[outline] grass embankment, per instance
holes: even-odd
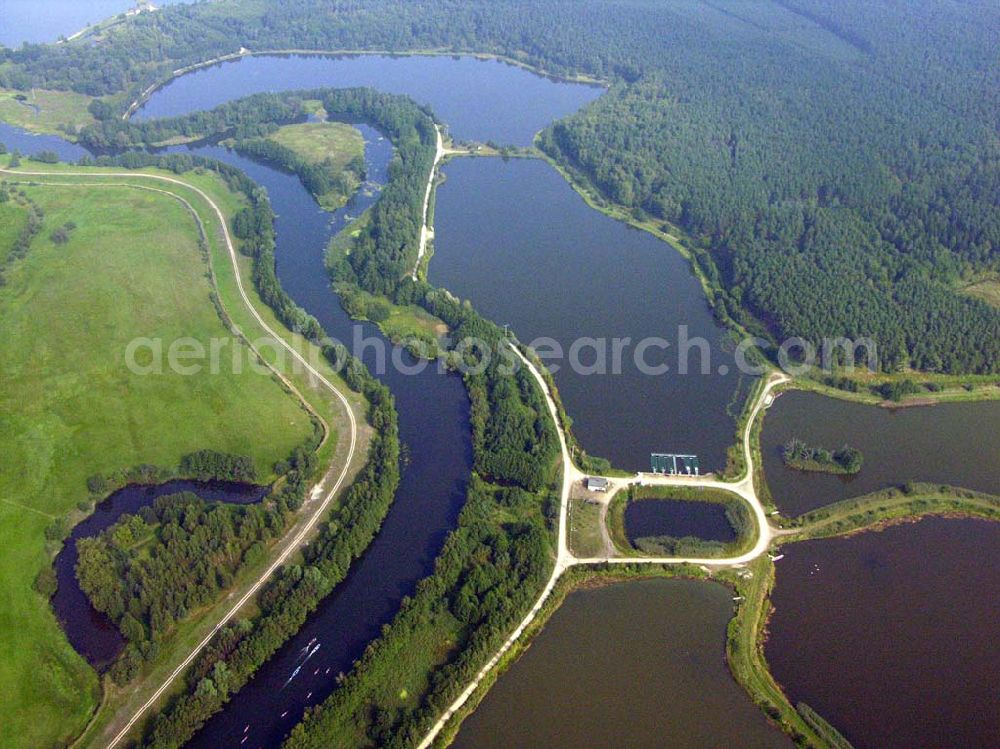
[[[884,489],[860,497],[831,504],[806,513],[791,520],[786,526],[797,530],[796,534],[777,539],[780,544],[809,539],[828,537],[881,528],[891,524],[910,521],[926,515],[950,515],[974,517],[989,520],[1000,520],[1000,496],[945,485],[911,483],[903,486]]]
[[[288,356],[280,357],[277,343],[264,333],[239,296],[230,258],[224,243],[217,217],[204,200],[189,187],[149,179],[138,174],[115,178],[106,181],[133,186],[119,188],[127,195],[148,193],[149,188],[168,191],[160,197],[164,205],[176,206],[179,214],[170,213],[170,227],[190,227],[191,236],[197,237],[193,216],[172,195],[187,199],[208,231],[210,270],[199,256],[196,242],[183,264],[174,259],[155,277],[171,279],[169,290],[186,288],[176,286],[177,267],[191,268],[199,283],[190,287],[211,315],[215,315],[210,298],[209,277],[215,285],[228,318],[243,336],[255,343],[261,356],[281,371],[291,385],[327,423],[331,434],[318,451],[318,465],[339,471],[349,442],[335,438],[347,428],[347,419],[342,407],[331,394],[293,364]],[[174,667],[211,628],[226,609],[224,601],[192,614],[144,673],[123,691],[106,682],[102,705],[76,746],[97,746],[105,744],[112,729],[123,717],[128,717],[161,683]],[[271,328],[297,349],[348,397],[361,427],[357,449],[345,486],[364,462],[369,431],[363,424],[365,405],[362,397],[350,391],[327,365],[318,349],[283,327],[254,291],[250,259],[239,256],[239,267],[244,286],[255,308]],[[289,421],[271,420],[242,429],[233,428],[240,418],[251,420],[260,417],[263,397],[240,393],[236,419],[222,419],[224,401],[212,400],[209,415],[220,423],[226,422],[225,432],[235,438],[251,441],[257,451],[274,454],[260,472],[266,479],[273,461],[288,456],[281,440],[261,438],[279,427],[291,433]],[[66,190],[77,197],[91,193],[105,206],[110,188],[98,175],[110,171],[120,173],[127,170],[31,165],[24,169],[50,172],[51,176],[29,178],[35,181],[67,183],[75,187],[31,188],[38,191]],[[198,170],[179,177],[171,173],[148,168],[144,173],[180,179],[207,192],[227,216],[232,216],[244,203],[244,197],[230,191],[213,172]],[[152,252],[141,252],[141,248],[149,245],[148,237],[144,233],[134,242],[112,242],[126,255],[122,273],[130,272],[129,282],[138,283],[137,276],[151,267]],[[67,737],[82,729],[81,720],[72,718],[68,709],[62,708],[63,720],[31,720],[35,729],[49,727],[49,733]],[[267,560],[239,575],[232,589],[234,598],[251,585],[267,564]],[[188,417],[186,425],[201,438],[196,447],[227,448],[208,443],[205,425],[194,422],[182,403],[179,410]],[[306,413],[286,394],[282,400],[305,428],[312,428]],[[167,295],[168,311],[160,309],[158,298],[144,294],[141,306],[153,304],[166,318],[175,312],[172,297]],[[255,378],[282,396],[282,390],[270,376],[262,376],[251,370],[243,379]],[[72,177],[59,174],[68,171],[85,171],[95,177]],[[79,710],[84,715],[94,705],[92,695]],[[34,695],[35,707],[47,705],[46,696]],[[24,746],[45,745],[28,734]],[[215,323],[223,336],[229,334],[216,316]],[[118,226],[103,215],[102,220],[110,230]],[[289,445],[303,441],[300,434],[286,440]],[[50,620],[51,616],[40,596],[35,596]],[[224,364],[233,349],[224,349],[221,359]],[[309,505],[320,500],[311,500],[303,510],[303,518],[309,513]],[[53,630],[62,644],[66,643],[57,627]],[[211,389],[198,395],[210,400]],[[294,533],[304,519],[296,522],[289,534]],[[81,182],[93,183],[98,187],[78,186]],[[83,473],[80,481],[95,471],[91,469]],[[108,296],[122,295],[116,287]],[[85,674],[93,681],[92,673],[83,666]],[[131,458],[124,465],[132,465],[139,461]],[[191,334],[191,329],[185,325],[183,335]],[[111,407],[123,410],[116,400]],[[73,685],[74,692],[81,692],[79,685]]]
[[[25,257],[8,270],[6,288],[0,290],[0,312],[6,332],[0,344],[0,438],[5,450],[0,468],[0,589],[7,604],[0,616],[0,690],[5,695],[4,746],[38,747],[64,743],[82,729],[99,696],[97,677],[68,644],[44,597],[31,588],[36,575],[49,564],[55,547],[46,541],[46,530],[57,517],[78,519],[89,502],[86,477],[144,463],[173,468],[184,454],[204,447],[251,456],[262,478],[313,430],[307,413],[271,378],[248,371],[235,376],[229,355],[220,358],[220,373],[135,375],[125,365],[125,347],[136,337],[162,338],[165,346],[186,335],[203,342],[228,335],[210,300],[211,288],[195,225],[185,208],[167,196],[117,186],[94,190],[39,186],[24,188],[45,214],[44,223]],[[76,225],[65,244],[55,244],[49,236],[69,221]],[[235,343],[246,363],[246,348]]]
[[[891,408],[928,405],[939,403],[1000,399],[1000,380],[997,375],[950,375],[918,372],[874,373],[860,368],[850,374],[839,372],[832,378],[818,369],[805,376],[796,377],[793,383],[782,386],[783,388],[809,390],[840,399]],[[907,391],[896,398],[888,398],[879,391],[892,385]],[[835,387],[830,382],[838,382],[840,386]]]
[[[770,614],[770,593],[774,584],[774,563],[765,555],[749,564],[737,579],[737,595],[741,597],[736,613],[728,625],[727,642],[727,661],[736,681],[747,691],[753,701],[800,746],[823,748],[828,746],[815,731],[791,705],[769,671],[763,652],[767,621]]]
[[[568,545],[573,554],[582,558],[591,558],[598,557],[605,553],[604,535],[601,528],[602,518],[602,505],[594,501],[581,498],[571,498],[568,510]]]
[[[737,495],[722,489],[677,486],[633,486],[617,494],[611,501],[607,514],[607,526],[612,543],[620,556],[650,557],[650,552],[638,549],[628,540],[624,519],[626,506],[629,502],[648,500],[674,500],[722,504],[726,509],[726,516],[736,535],[735,540],[725,543],[691,538],[675,539],[680,546],[676,554],[664,555],[686,557],[694,556],[717,557],[736,556],[745,552],[753,546],[757,536],[757,529],[749,508],[744,500]]]
[[[74,140],[79,129],[96,122],[88,108],[93,98],[73,92],[36,89],[21,91],[10,89],[0,89],[0,120],[34,133],[57,134]]]

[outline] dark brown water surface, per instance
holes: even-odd
[[[774,675],[793,702],[805,701],[838,729],[859,749],[974,749],[1000,748],[1000,646],[1000,523],[936,518],[847,538],[805,542],[787,547],[786,557],[777,563],[777,582],[773,596],[774,613],[765,652]]]
[[[909,481],[945,483],[1000,495],[1000,401],[953,403],[893,410],[849,402],[809,392],[795,391],[782,394],[767,411],[761,438],[764,472],[776,505],[786,514],[797,515],[830,503]],[[857,475],[845,476],[793,470],[782,464],[781,447],[795,436],[809,444],[834,449],[846,443],[863,451],[865,464]]]
[[[760,749],[792,746],[791,742],[769,723],[729,674],[725,661],[725,630],[732,613],[731,593],[721,585],[683,580],[646,580],[571,593],[524,656],[499,680],[476,711],[462,725],[453,747],[460,749],[507,749],[513,747],[545,747],[549,749],[664,749]]]
[[[736,540],[736,533],[726,516],[725,505],[718,503],[665,499],[640,499],[631,502],[625,507],[624,520],[625,529],[629,542],[634,544],[637,539],[645,537],[668,536],[676,538],[693,537],[711,541],[729,542]]]

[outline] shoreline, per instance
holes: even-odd
[[[419,49],[404,51],[392,51],[384,49],[364,50],[331,50],[283,49],[251,50],[241,46],[239,50],[175,69],[169,76],[148,86],[131,103],[121,117],[123,121],[129,120],[149,99],[156,92],[182,76],[210,67],[250,57],[292,57],[296,56],[337,57],[352,57],[375,56],[398,58],[423,56],[428,57],[465,57],[484,61],[492,60],[523,69],[536,75],[557,82],[591,86],[607,90],[612,82],[583,75],[570,76],[556,74],[504,55],[496,53],[434,49]]]

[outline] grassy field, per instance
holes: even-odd
[[[995,307],[1000,307],[1000,277],[987,277],[968,285],[961,289],[962,292],[970,296],[981,299]]]
[[[578,557],[597,557],[605,552],[604,541],[600,526],[601,520],[601,506],[579,498],[570,499],[569,514],[568,543],[571,550]]]
[[[349,178],[346,191],[336,190],[317,197],[320,204],[328,210],[333,210],[343,205],[358,186],[352,172],[347,169],[350,163],[364,157],[364,141],[359,129],[345,123],[324,121],[287,125],[280,128],[267,138],[290,149],[307,161],[315,164],[328,163],[332,174],[343,173]]]
[[[335,122],[310,122],[283,126],[267,137],[291,149],[307,160],[318,163],[329,159],[337,167],[343,170],[353,159],[364,155],[364,144],[362,135],[356,128],[345,123]]]
[[[210,171],[196,170],[182,175],[183,185],[150,180],[147,175],[160,175],[176,181],[179,175],[154,169],[121,176],[122,169],[88,168],[87,183],[101,185],[100,195],[106,195],[108,182],[168,191],[164,199],[179,205],[170,195],[187,200],[206,227],[211,270],[220,299],[228,316],[247,338],[257,343],[261,355],[284,376],[295,390],[326,423],[333,438],[325,441],[318,451],[319,474],[329,468],[331,474],[339,474],[345,458],[348,441],[335,438],[347,428],[347,419],[342,406],[331,393],[285,357],[277,355],[278,346],[253,317],[239,295],[236,279],[217,217],[202,197],[191,188],[196,187],[211,196],[226,216],[233,216],[245,203],[243,196],[232,192]],[[127,689],[117,689],[105,679],[103,701],[74,747],[103,747],[121,724],[135,712],[173,670],[174,666],[209,631],[228,608],[225,598],[197,612],[179,627],[170,642],[164,644],[159,655]],[[338,375],[325,362],[319,349],[284,327],[255,292],[251,278],[251,261],[241,254],[238,258],[239,275],[255,309],[280,338],[298,350],[348,398],[359,427],[357,448],[343,487],[347,487],[366,459],[370,428],[365,422],[366,404],[362,396],[349,390]],[[79,167],[31,164],[30,169],[48,172],[45,181],[78,185],[82,178],[61,174],[67,171],[79,171]],[[266,565],[266,561],[240,574],[231,589],[231,598],[238,598],[257,578]],[[307,520],[309,506],[321,500],[308,500],[299,520],[288,532],[289,537]],[[169,699],[184,685],[181,679],[165,692],[160,702]],[[109,171],[117,175],[106,183],[96,177]],[[5,157],[0,157],[0,167],[6,163]],[[25,746],[36,746],[29,739]]]
[[[27,218],[27,209],[13,200],[0,203],[0,266],[2,266],[13,244],[26,224]]]
[[[0,120],[36,133],[49,133],[66,135],[73,140],[78,129],[95,122],[88,109],[92,97],[72,92],[33,89],[25,92],[8,89],[0,89]],[[24,97],[23,101],[16,97]]]
[[[6,325],[0,348],[0,439],[5,447],[0,472],[0,585],[6,604],[0,616],[0,685],[6,708],[0,740],[4,747],[43,747],[63,744],[83,728],[99,697],[97,677],[68,645],[44,598],[32,589],[32,582],[54,550],[44,533],[55,517],[78,516],[77,504],[88,499],[85,478],[144,462],[173,468],[184,453],[205,447],[252,456],[263,479],[271,475],[272,466],[313,430],[307,412],[271,377],[248,367],[248,349],[233,341],[220,359],[220,373],[182,376],[165,367],[163,375],[135,375],[125,366],[125,347],[134,337],[162,338],[165,343],[187,335],[207,345],[213,337],[230,339],[211,301],[207,259],[199,251],[195,222],[184,207],[168,196],[121,187],[88,188],[32,186],[26,192],[45,210],[45,223],[26,258],[9,269],[7,286],[0,291],[0,314]],[[65,245],[50,240],[51,231],[71,221],[76,225]],[[231,353],[242,354],[243,374],[234,375]]]

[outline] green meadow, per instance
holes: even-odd
[[[4,695],[5,718],[0,725],[0,746],[38,747],[62,745],[81,731],[101,697],[97,676],[68,644],[45,598],[33,589],[33,582],[58,548],[45,535],[57,518],[76,522],[89,502],[86,477],[145,463],[174,468],[183,454],[204,448],[252,456],[262,481],[273,475],[273,466],[313,431],[308,413],[273,377],[252,366],[250,352],[229,334],[212,302],[208,258],[199,245],[197,227],[187,208],[168,195],[122,186],[30,186],[22,188],[46,215],[27,255],[9,268],[0,295],[0,315],[6,329],[0,345],[0,590],[5,605],[0,611],[0,694]],[[186,336],[208,347],[212,338],[226,340],[216,373],[179,374],[166,362],[170,342]],[[134,374],[126,364],[126,346],[137,337],[163,339],[163,374]],[[71,224],[67,241],[53,241],[54,231]],[[0,229],[0,242],[12,242],[13,232]],[[4,216],[17,210],[12,202],[3,205]]]

